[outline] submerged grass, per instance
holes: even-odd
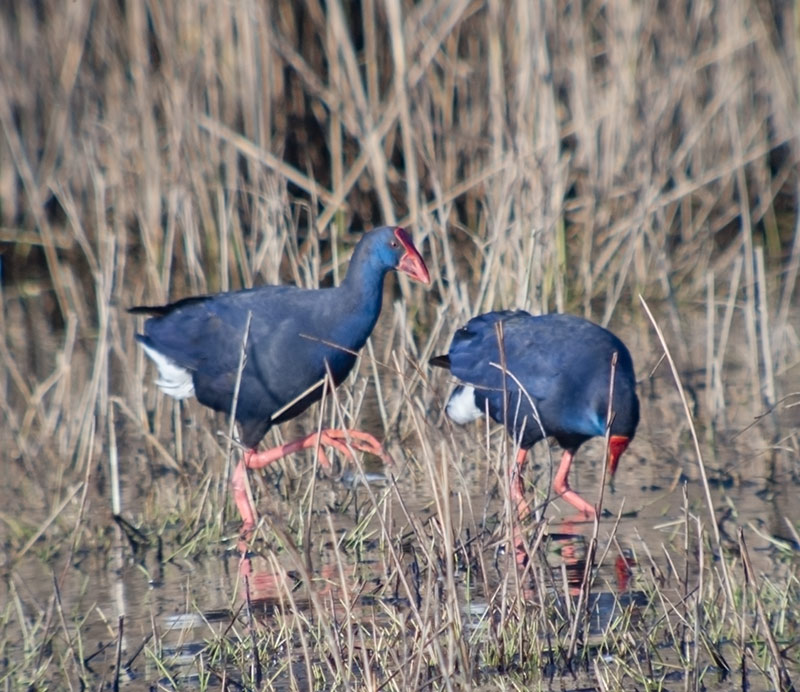
[[[791,497],[798,478],[798,272],[800,268],[797,9],[792,3],[505,2],[221,3],[18,0],[0,7],[0,439],[6,479],[0,494],[0,683],[3,689],[460,689],[590,688],[595,689],[791,689],[799,671],[798,514],[766,496]],[[380,324],[351,379],[314,412],[271,432],[274,444],[321,424],[357,423],[383,438],[400,464],[381,481],[371,459],[341,469],[339,483],[319,478],[312,455],[284,460],[249,478],[263,518],[242,561],[227,486],[234,455],[227,424],[195,403],[177,404],[157,393],[125,307],[266,282],[326,286],[341,280],[357,229],[397,222],[410,225],[431,271],[432,289],[390,279]],[[466,318],[499,306],[577,312],[614,327],[629,343],[638,367],[644,420],[627,459],[674,465],[671,489],[685,489],[654,526],[639,524],[648,477],[594,527],[576,527],[548,506],[549,460],[544,450],[528,493],[542,509],[519,527],[505,482],[514,444],[488,425],[480,442],[452,428],[441,414],[449,383],[424,365]],[[751,482],[776,520],[772,525],[745,520],[723,490]],[[529,555],[520,567],[510,546],[522,535]]]

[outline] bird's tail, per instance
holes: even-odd
[[[449,357],[446,353],[445,355],[434,356],[429,360],[429,364],[436,367],[441,367],[450,370],[451,365]]]
[[[157,315],[161,315],[165,314],[165,306],[134,306],[127,308],[127,312],[131,314]]]

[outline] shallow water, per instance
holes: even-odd
[[[243,605],[244,574],[247,570],[254,617],[265,623],[290,609],[287,596],[294,593],[294,607],[313,613],[300,574],[291,558],[278,571],[276,563],[254,556],[244,568],[232,540],[198,559],[175,559],[161,564],[151,547],[140,564],[131,564],[129,550],[123,547],[108,564],[79,554],[75,568],[64,571],[60,597],[71,612],[87,614],[80,633],[88,670],[107,677],[115,664],[115,643],[119,615],[125,615],[121,662],[132,690],[144,681],[165,680],[147,654],[157,632],[159,654],[170,661],[170,675],[182,684],[198,683],[195,663],[207,640],[225,630]],[[647,483],[638,478],[639,463],[622,470],[606,506],[620,507],[622,498],[629,513],[621,518],[615,536],[625,555],[613,554],[600,566],[591,611],[589,638],[601,635],[615,617],[631,603],[645,606],[646,596],[637,587],[637,570],[648,567],[642,548],[646,545],[661,568],[667,570],[661,549],[682,531],[682,494],[680,487],[670,490],[675,480],[674,464],[649,462]],[[776,577],[785,565],[776,560],[776,552],[762,536],[787,536],[784,518],[796,526],[800,521],[800,508],[792,499],[797,487],[788,482],[770,487],[765,478],[750,477],[744,484],[714,487],[715,506],[735,506],[739,519],[729,522],[732,533],[736,524],[748,525],[749,548],[759,571]],[[374,618],[386,608],[404,612],[409,605],[401,590],[387,582],[380,546],[366,540],[360,556],[351,551],[347,583],[353,583],[351,617]],[[552,571],[554,589],[575,594],[582,578],[591,523],[563,519],[553,510],[546,556]],[[53,592],[53,573],[32,555],[13,568],[12,587],[22,601],[44,608]],[[317,595],[336,609],[345,601],[332,550],[323,548],[313,558],[313,576],[333,585],[327,593],[323,587]],[[424,520],[433,514],[425,496],[425,481],[416,473],[401,474],[396,482],[410,512]],[[467,630],[487,616],[487,589],[482,580],[475,580],[468,588],[465,570],[455,576],[459,588],[471,590],[463,613]],[[464,474],[473,508],[488,515],[490,524],[498,524],[499,498],[486,503],[482,484],[470,482],[473,475],[484,476],[476,463],[474,472]],[[487,565],[486,584],[491,592],[513,566],[489,539],[483,555]],[[355,529],[354,510],[332,516],[337,536]],[[578,488],[594,488],[598,478],[595,466],[580,470]],[[703,503],[693,483],[688,485],[691,504],[704,522]],[[334,497],[347,494],[338,481],[320,479]],[[313,517],[323,525],[321,534],[312,538],[314,544],[326,542],[323,514]],[[611,517],[603,518],[599,541],[610,532]],[[289,672],[274,684],[289,687]],[[303,666],[298,662],[295,679],[303,680]],[[59,571],[63,560],[56,558],[52,567]]]

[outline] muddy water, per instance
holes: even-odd
[[[135,689],[171,678],[180,686],[198,684],[195,661],[206,652],[204,642],[230,630],[231,619],[251,617],[275,628],[291,608],[306,612],[312,620],[316,608],[335,610],[349,601],[351,614],[373,620],[387,609],[405,610],[425,598],[423,580],[403,588],[380,541],[381,522],[391,536],[404,529],[408,534],[404,564],[423,559],[420,535],[435,541],[441,515],[420,442],[415,430],[390,444],[399,466],[369,473],[373,496],[379,499],[380,517],[370,515],[373,501],[355,471],[318,479],[311,514],[310,551],[266,550],[256,537],[249,560],[242,562],[235,541],[235,526],[227,526],[229,538],[209,547],[200,558],[159,559],[174,552],[177,546],[148,547],[133,559],[129,543],[120,536],[118,546],[101,555],[78,551],[71,567],[63,571],[63,560],[48,558],[47,550],[30,550],[0,587],[3,602],[25,604],[28,627],[57,627],[46,612],[58,578],[62,603],[69,612],[84,614],[78,639],[87,668],[101,680],[115,668],[117,635],[122,619],[121,686]],[[590,635],[600,635],[623,606],[647,598],[639,587],[642,569],[669,571],[664,550],[680,545],[686,512],[708,526],[709,517],[694,448],[672,380],[663,362],[654,370],[661,352],[645,328],[625,334],[641,377],[642,420],[637,437],[622,460],[613,488],[606,491],[599,535],[601,552],[609,543],[616,516],[620,516],[609,552],[599,567],[591,608]],[[737,528],[744,525],[754,566],[759,573],[777,578],[788,568],[771,539],[782,539],[796,551],[789,525],[800,525],[800,505],[797,501],[797,435],[799,407],[780,406],[767,419],[753,420],[763,408],[746,402],[751,380],[745,369],[728,368],[725,392],[729,404],[724,425],[713,440],[708,425],[699,431],[723,541],[735,545]],[[450,489],[450,521],[462,564],[481,564],[480,579],[464,568],[454,576],[462,597],[465,628],[476,627],[485,618],[489,596],[515,566],[507,545],[505,492],[501,485],[504,435],[496,425],[487,432],[480,422],[466,429],[453,430],[436,412],[437,400],[447,393],[448,382],[438,379],[419,409],[425,415],[422,429],[437,461],[438,483],[445,477]],[[592,524],[575,519],[565,504],[555,501],[546,508],[546,555],[549,588],[572,593],[582,577]],[[601,478],[601,444],[596,440],[580,449],[571,479],[574,488],[594,502]],[[277,498],[261,492],[258,510],[266,517],[265,542],[274,549],[274,534],[304,496],[301,489],[295,497]],[[531,499],[541,502],[558,450],[538,444],[526,478]],[[691,406],[701,418],[707,398],[702,377],[685,372]],[[299,662],[296,669],[279,669],[273,682],[277,687],[306,686],[304,666]],[[796,364],[779,374],[781,393],[800,392],[800,368]],[[140,503],[136,478],[123,477],[123,509]],[[329,586],[317,589],[314,603],[303,584],[308,576]],[[340,552],[331,547],[344,536],[365,536]],[[26,654],[21,633],[18,646],[4,652],[7,661]],[[537,528],[529,523],[522,528],[526,540],[534,540]],[[154,651],[171,662],[168,671],[158,668]],[[421,534],[412,534],[408,517],[413,517]],[[64,556],[63,545],[51,554]]]

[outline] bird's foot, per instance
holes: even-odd
[[[596,508],[581,497],[567,485],[563,488],[559,488],[554,486],[554,490],[556,494],[577,509],[585,519],[593,519],[598,516]]]
[[[343,429],[327,429],[320,432],[320,448],[324,444],[334,447],[350,460],[354,459],[351,449],[369,453],[379,457],[388,465],[394,465],[393,459],[373,435],[359,430]],[[314,433],[311,438],[317,437]]]
[[[303,438],[269,449],[258,452],[249,449],[245,454],[244,462],[249,469],[262,468],[287,455],[301,450],[313,447],[317,449],[319,462],[327,469],[331,468],[330,461],[322,446],[331,446],[349,459],[353,459],[352,450],[367,452],[379,456],[386,464],[393,464],[393,460],[373,435],[362,431],[345,429],[325,429],[318,433],[313,433]]]
[[[325,429],[318,433],[313,433],[303,438],[266,450],[258,451],[251,449],[244,452],[242,459],[236,467],[231,480],[234,499],[243,522],[240,536],[246,540],[255,528],[257,516],[249,495],[246,473],[246,469],[262,468],[292,453],[312,447],[316,448],[320,464],[327,469],[331,469],[331,463],[323,447],[331,446],[350,460],[354,460],[353,449],[379,456],[387,465],[393,465],[393,460],[374,436],[363,431],[343,429]]]

